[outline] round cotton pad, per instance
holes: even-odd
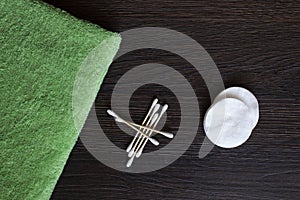
[[[213,104],[214,104],[222,99],[227,98],[233,98],[238,99],[245,103],[248,107],[249,109],[249,113],[247,114],[251,115],[251,119],[252,129],[255,127],[258,122],[259,118],[259,107],[258,102],[255,96],[248,90],[244,88],[238,87],[230,87],[232,88],[227,88],[227,89],[223,91],[219,94],[217,96],[214,100]]]
[[[249,110],[248,106],[240,100],[232,98],[225,98],[213,104],[207,112],[204,119],[204,127],[207,137],[216,145],[225,148],[233,148],[238,146],[244,143],[248,139],[252,131],[251,120],[248,114]]]

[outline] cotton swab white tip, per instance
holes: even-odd
[[[133,145],[134,141],[132,141],[129,145],[126,150],[126,152],[129,152],[131,149]]]
[[[143,149],[143,147],[141,147],[137,153],[136,156],[136,158],[139,158],[141,156]]]
[[[160,104],[156,104],[153,110],[153,113],[155,113],[159,110],[160,106]]]
[[[161,112],[164,113],[165,113],[168,108],[168,105],[166,103],[163,107]]]
[[[170,138],[174,138],[174,135],[172,133],[160,132],[160,134],[165,136],[166,137]]]
[[[153,100],[151,107],[152,108],[158,103],[158,99],[157,98]]]
[[[159,145],[159,143],[156,139],[150,138],[149,137],[150,142],[157,146]]]
[[[134,149],[131,149],[128,154],[128,157],[132,157],[134,153]]]
[[[109,109],[107,111],[108,114],[115,118],[119,118],[119,116],[113,111]]]
[[[158,117],[158,114],[156,113],[151,120],[150,125],[150,127],[155,123]]]
[[[132,165],[134,157],[131,157],[128,161],[126,165],[126,167],[130,167]]]

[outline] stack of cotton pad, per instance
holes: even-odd
[[[249,91],[243,88],[239,87],[232,87],[223,91],[215,98],[213,103],[206,113],[203,124],[207,137],[216,145],[225,148],[233,148],[238,146],[244,143],[250,136],[254,128],[258,122],[259,116],[259,109],[258,102],[255,96]]]

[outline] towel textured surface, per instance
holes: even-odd
[[[0,102],[1,114],[0,137],[1,155],[0,172],[0,200],[13,199],[49,199],[59,176],[62,171],[71,150],[77,140],[80,129],[84,122],[102,81],[112,60],[118,49],[120,42],[120,38],[118,34],[106,31],[95,25],[79,20],[60,10],[39,1],[25,0],[0,0],[0,91],[1,95]],[[79,69],[84,72],[81,68],[87,55],[95,48],[96,61],[85,66],[88,72],[94,71],[93,78],[89,79],[89,73],[81,74],[81,79],[85,77],[90,87],[85,87],[85,90],[78,90],[81,96],[82,106],[78,109],[75,117],[81,124],[74,125],[72,98],[73,86]]]

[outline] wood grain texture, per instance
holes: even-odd
[[[250,139],[240,147],[228,150],[215,147],[211,153],[203,159],[198,159],[198,152],[204,137],[203,127],[200,121],[197,136],[187,152],[175,162],[166,168],[151,173],[139,174],[123,173],[112,169],[97,161],[85,148],[79,139],[74,148],[52,196],[52,200],[63,199],[170,199],[175,200],[186,199],[297,199],[300,195],[300,121],[300,78],[300,5],[299,1],[213,1],[201,1],[193,0],[183,1],[175,0],[131,1],[115,0],[111,1],[101,0],[64,0],[44,0],[47,2],[66,11],[79,18],[90,21],[110,30],[120,32],[132,28],[150,26],[171,28],[188,35],[205,47],[219,68],[226,87],[241,86],[250,89],[257,97],[260,104],[260,120]],[[131,138],[122,133],[109,116],[105,115],[105,110],[110,107],[110,98],[114,85],[125,72],[140,64],[158,62],[171,66],[183,74],[190,82],[198,97],[201,114],[201,120],[211,101],[205,83],[192,66],[180,57],[168,52],[147,49],[135,51],[125,55],[113,63],[98,94],[96,108],[101,126],[114,143],[121,148],[125,148]],[[164,129],[171,132],[176,130],[180,115],[176,98],[172,92],[160,85],[145,85],[137,90],[132,97],[130,104],[130,112],[134,120],[138,122],[142,120],[153,95],[170,104],[167,122]],[[112,131],[118,135],[112,137]]]

